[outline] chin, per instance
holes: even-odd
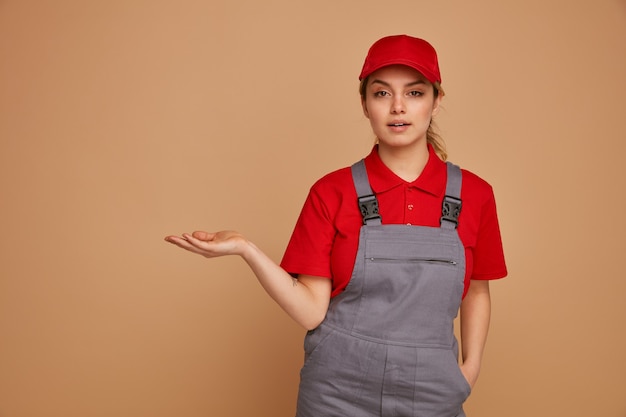
[[[422,146],[426,146],[426,140],[406,139],[402,139],[396,138],[398,139],[386,140],[379,140],[379,146],[387,147],[392,148],[413,148]]]

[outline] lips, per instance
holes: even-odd
[[[401,127],[410,125],[411,124],[407,122],[402,120],[395,120],[388,124],[388,126],[393,127]]]

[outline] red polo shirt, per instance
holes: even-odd
[[[351,277],[358,247],[359,233],[362,221],[350,168],[346,167],[326,175],[313,185],[307,198],[281,263],[284,269],[294,275],[311,275],[332,279],[332,296],[339,294],[347,285]],[[439,226],[440,222],[442,202],[445,192],[447,172],[446,165],[429,145],[429,159],[421,175],[414,182],[406,182],[384,165],[375,146],[371,153],[364,159],[371,187],[379,200],[379,210],[383,224],[401,224]],[[461,197],[463,204],[459,220],[458,233],[464,245],[466,258],[465,295],[471,279],[486,280],[501,278],[507,275],[493,192],[490,184],[468,171],[462,169],[462,186]]]

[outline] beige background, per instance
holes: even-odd
[[[500,1],[292,1],[164,1],[0,0],[0,417],[53,416],[291,416],[294,411],[303,333],[265,294],[240,259],[206,260],[176,249],[161,240],[167,234],[202,229],[234,228],[242,231],[278,262],[310,185],[325,172],[350,164],[370,151],[373,135],[360,111],[356,79],[368,46],[386,34],[407,33],[429,39],[439,49],[446,99],[439,122],[453,161],[489,180],[496,192],[510,276],[493,284],[493,321],[481,378],[466,408],[471,417],[581,416],[625,417],[626,327],[624,256],[626,175],[623,170],[626,133],[626,0]]]

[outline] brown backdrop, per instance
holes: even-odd
[[[626,367],[624,243],[626,104],[626,1],[616,0],[499,2],[495,0],[429,2],[399,1],[158,1],[0,0],[0,417],[53,416],[290,416],[294,410],[303,333],[264,293],[239,258],[208,261],[168,246],[162,239],[166,234],[202,229],[238,228],[279,261],[310,184],[324,173],[351,163],[369,152],[373,137],[359,107],[356,78],[369,44],[385,34],[406,33],[427,38],[439,49],[446,97],[439,123],[454,161],[491,181],[496,193],[510,277],[493,284],[493,322],[481,377],[466,408],[471,416],[626,416]]]

